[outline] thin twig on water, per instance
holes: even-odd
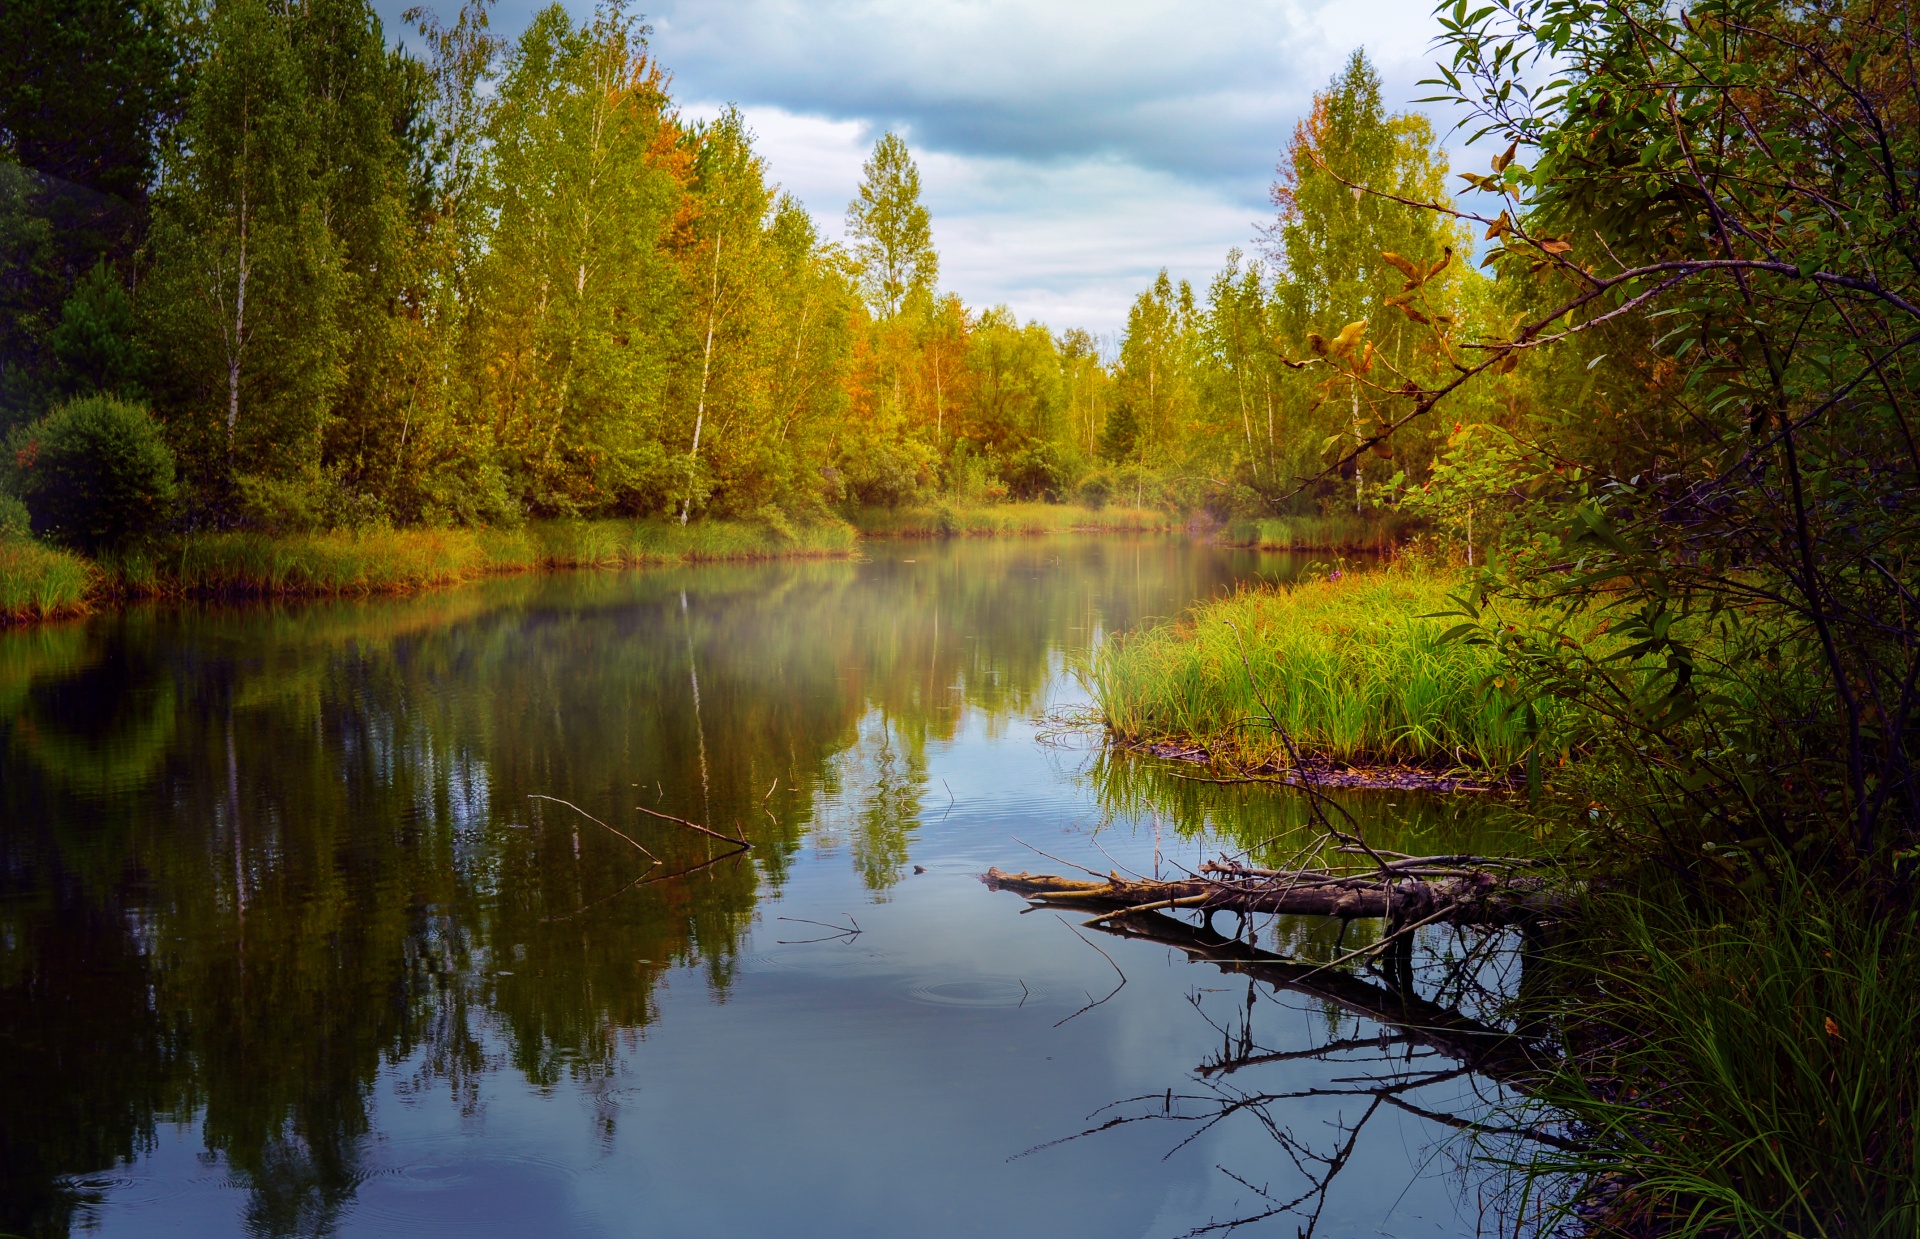
[[[551,801],[565,805],[588,819],[621,838],[650,859],[656,865],[662,863],[659,858],[630,836],[595,817],[571,802],[563,799],[542,794],[529,794],[529,798]]]
[[[640,806],[635,806],[637,810],[651,816],[676,823],[733,845],[742,850],[751,849],[752,843],[743,837],[731,837],[684,818]]]

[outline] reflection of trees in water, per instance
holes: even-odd
[[[859,723],[856,741],[833,760],[823,776],[814,840],[823,851],[836,851],[844,842],[867,888],[878,895],[900,879],[909,860],[909,848],[919,820],[927,780],[925,741],[896,735],[896,729],[880,711],[873,711]]]
[[[603,1132],[618,1123],[613,1079],[620,1052],[655,1015],[655,986],[667,969],[698,964],[724,990],[764,883],[776,889],[821,818],[847,811],[851,859],[876,893],[900,876],[924,798],[928,744],[951,739],[969,711],[993,723],[1033,709],[1059,652],[1179,598],[1204,596],[1221,567],[1179,549],[1081,543],[1064,569],[1058,543],[985,544],[924,563],[817,564],[499,581],[478,589],[377,603],[138,612],[0,638],[0,1127],[0,1231],[63,1234],[85,1194],[60,1180],[130,1159],[148,1144],[156,1118],[198,1119],[205,1142],[254,1187],[249,1221],[264,1234],[324,1233],[351,1197],[382,1067],[404,1095],[448,1094],[465,1115],[483,1109],[482,1079],[509,1064],[536,1085],[573,1084],[592,1097]],[[709,865],[713,842],[645,817],[637,804],[746,832],[753,853]],[[627,843],[535,793],[560,797],[641,840],[683,879],[643,883]]]

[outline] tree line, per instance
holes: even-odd
[[[1258,260],[1235,251],[1202,295],[1163,274],[1137,297],[1116,347],[1083,330],[1056,331],[941,290],[931,224],[911,150],[891,132],[876,142],[838,244],[775,182],[738,110],[695,121],[678,110],[638,17],[614,0],[580,23],[554,5],[508,42],[490,29],[490,0],[472,0],[449,21],[418,7],[396,41],[363,0],[224,0],[192,5],[25,0],[1,51],[10,70],[0,88],[0,244],[8,276],[0,285],[0,431],[10,431],[11,490],[29,494],[41,418],[75,400],[104,397],[149,409],[181,480],[166,519],[186,528],[484,524],[566,515],[701,515],[809,521],[849,505],[892,505],[930,498],[1129,498],[1242,513],[1323,506],[1427,463],[1431,444],[1301,493],[1336,436],[1362,432],[1371,402],[1297,366],[1310,338],[1334,337],[1398,285],[1381,249],[1427,266],[1469,245],[1443,221],[1351,195],[1328,171],[1443,196],[1444,160],[1423,117],[1386,114],[1375,74],[1358,53],[1293,136]],[[1411,318],[1375,316],[1368,347],[1414,376],[1445,363]],[[1451,316],[1479,313],[1488,284],[1456,259],[1427,285]]]

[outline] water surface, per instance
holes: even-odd
[[[1165,867],[1300,829],[1295,793],[1182,782],[1154,763],[1106,756],[1043,720],[1084,701],[1069,668],[1091,643],[1247,581],[1289,576],[1297,562],[1168,539],[1055,539],[869,545],[865,560],[526,577],[407,599],[276,607],[146,610],[0,636],[0,1234],[741,1236],[1176,1235],[1310,1193],[1266,1231],[1292,1236],[1316,1209],[1319,1234],[1472,1234],[1480,1186],[1450,1128],[1339,1082],[1417,1066],[1386,1025],[1191,963],[1167,946],[1094,936],[976,881],[985,868]],[[1488,829],[1471,808],[1377,796],[1352,802],[1379,839],[1453,845]],[[1269,1124],[1324,1155],[1368,1112],[1334,1182],[1317,1194]],[[1475,1106],[1492,1085],[1461,1072],[1401,1094],[1433,1112]],[[1289,923],[1260,927],[1269,949],[1331,948],[1337,926]],[[1204,1127],[1221,1088],[1277,1099]],[[742,855],[642,807],[751,840]],[[1118,1116],[1143,1119],[1053,1144]]]

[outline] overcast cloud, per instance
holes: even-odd
[[[976,307],[1006,302],[1022,317],[1109,333],[1123,325],[1127,304],[1161,266],[1202,286],[1234,245],[1250,249],[1255,226],[1269,215],[1267,192],[1278,152],[1311,100],[1355,48],[1364,46],[1383,77],[1390,109],[1405,108],[1431,70],[1432,0],[1246,0],[1240,3],[1092,0],[664,0],[648,11],[653,51],[674,77],[674,96],[689,115],[712,116],[727,102],[740,105],[777,180],[806,204],[829,236],[837,237],[870,144],[889,127],[905,136],[919,161],[942,262],[942,285]],[[511,38],[536,7],[524,0],[502,0],[495,26]],[[569,0],[568,9],[585,17],[591,4]]]

